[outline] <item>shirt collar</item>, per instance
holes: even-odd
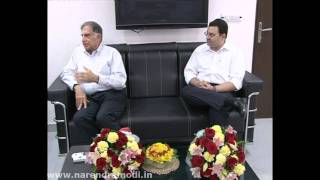
[[[230,43],[226,42],[224,44],[218,52],[224,51],[227,50],[227,51],[230,50],[231,46],[230,47]],[[206,50],[209,51],[214,52],[208,45],[207,43],[206,45]]]

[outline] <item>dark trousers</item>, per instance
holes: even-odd
[[[80,138],[86,141],[83,143],[89,144],[92,142],[92,138],[96,136],[102,128],[108,128],[116,130],[120,130],[120,124],[119,119],[125,110],[127,102],[126,89],[118,90],[112,90],[114,89],[95,93],[92,95],[88,95],[87,97],[89,101],[86,108],[82,108],[73,115],[73,121],[75,125],[75,129],[78,133],[84,136]]]
[[[182,96],[185,101],[192,106],[203,107],[209,107],[209,113],[208,111],[209,119],[209,124],[211,125],[216,124],[224,126],[227,125],[228,112],[225,109],[225,102],[228,101],[228,102],[233,100],[233,97],[231,93],[227,93],[215,92],[208,90],[191,86],[185,86],[182,90]]]

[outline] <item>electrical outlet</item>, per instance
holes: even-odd
[[[242,17],[240,16],[221,16],[221,20],[222,19],[228,22],[241,22]]]

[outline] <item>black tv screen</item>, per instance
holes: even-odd
[[[129,29],[164,28],[194,28],[207,27],[208,19],[208,0],[115,0],[116,25],[116,29]]]

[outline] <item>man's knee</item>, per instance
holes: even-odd
[[[109,128],[116,129],[118,128],[118,124],[120,124],[120,119],[119,119],[121,114],[123,114],[120,112],[111,112],[106,114],[104,113],[98,113],[96,117],[96,125],[100,128]]]
[[[192,87],[188,86],[185,86],[182,90],[182,96],[184,97],[188,97],[192,95],[193,93],[192,94],[193,90],[192,92]]]
[[[79,113],[76,112],[74,115],[72,120],[76,125],[80,125],[84,123],[85,122],[85,118],[83,114]]]

